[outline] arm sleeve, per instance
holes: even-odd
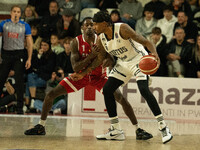
[[[0,24],[0,33],[4,32],[3,31],[3,26],[5,22],[3,20]]]
[[[31,35],[31,30],[30,25],[26,23],[25,26],[25,35]]]

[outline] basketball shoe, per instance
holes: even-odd
[[[136,131],[136,139],[139,140],[147,140],[153,138],[152,134],[151,134],[140,128],[139,127]]]
[[[45,127],[39,124],[36,125],[32,128],[25,131],[24,134],[27,135],[45,135],[46,134],[45,129]]]
[[[171,133],[170,132],[169,128],[166,126],[166,127],[159,131],[161,131],[162,140],[163,144],[164,144],[170,141],[170,139],[171,141],[173,137]]]
[[[112,126],[110,126],[112,127],[107,130],[109,130],[106,134],[98,135],[95,137],[99,140],[125,140],[125,136],[122,130],[117,129]]]

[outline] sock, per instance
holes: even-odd
[[[31,99],[30,108],[34,108],[34,105],[35,99],[33,98]]]
[[[40,125],[45,126],[46,120],[42,120],[40,119],[39,123]]]
[[[136,131],[139,127],[140,129],[139,124],[135,124],[134,127],[135,125],[135,129]]]
[[[111,126],[116,129],[121,130],[121,127],[119,123],[118,116],[110,118]]]
[[[161,130],[166,127],[166,124],[162,115],[162,114],[159,115],[154,118],[156,118],[158,122],[158,126],[159,130]]]

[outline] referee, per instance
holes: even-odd
[[[5,20],[0,23],[0,36],[2,36],[2,40],[0,42],[0,46],[2,43],[2,50],[0,51],[0,55],[2,59],[2,63],[0,65],[0,95],[1,95],[4,84],[12,67],[15,73],[16,86],[17,100],[17,114],[23,114],[23,105],[24,83],[24,68],[29,69],[31,65],[32,49],[33,45],[30,26],[26,23],[22,21],[20,21],[21,13],[21,8],[16,5],[11,8],[11,19],[9,19]],[[25,60],[24,62],[25,55],[24,46],[24,42],[28,43],[27,44],[27,51],[28,57],[25,63]]]

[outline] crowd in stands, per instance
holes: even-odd
[[[39,0],[28,0],[28,3],[26,7],[23,11],[21,19],[28,23],[31,28],[31,32],[33,40],[33,47],[32,64],[24,76],[26,80],[25,90],[25,105],[27,109],[26,112],[40,112],[42,108],[42,101],[45,95],[44,93],[57,85],[62,78],[73,72],[70,60],[70,41],[77,36],[81,34],[81,23],[78,16],[80,16],[82,10],[86,8],[97,8],[100,10],[107,11],[107,9],[113,9],[110,13],[111,19],[114,23],[121,22],[129,24],[135,31],[154,43],[161,61],[160,69],[152,76],[175,77],[184,78],[200,78],[200,14],[200,0],[173,0],[168,3],[165,3],[159,0],[151,0],[143,6],[140,1],[134,0]],[[6,111],[5,106],[8,107],[11,102],[15,101],[16,97],[12,79],[5,83],[4,94],[0,96],[0,111]],[[54,101],[54,105],[51,111],[55,114],[58,113],[66,113],[67,99],[67,95],[58,98]],[[14,72],[10,72],[8,80],[14,77]]]

